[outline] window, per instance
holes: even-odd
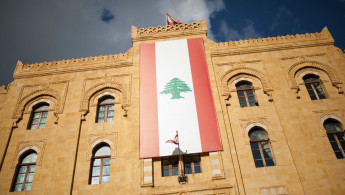
[[[100,123],[105,122],[109,122],[113,121],[114,115],[114,98],[112,97],[107,97],[102,99],[101,99],[98,104],[98,106],[97,121],[95,122]]]
[[[269,140],[266,133],[263,129],[258,127],[254,127],[249,133],[250,141],[251,148],[255,164],[256,167],[273,166],[275,165],[273,158],[272,152],[270,146]]]
[[[335,154],[338,159],[340,159],[344,158],[345,154],[344,149],[345,151],[345,140],[344,131],[340,122],[334,119],[327,119],[324,123],[324,127],[327,133],[328,138]]]
[[[48,112],[49,104],[41,104],[39,105],[33,109],[33,111],[31,119],[30,128],[28,129],[40,129],[45,127],[45,125],[47,117]]]
[[[304,76],[303,79],[306,87],[311,99],[313,100],[322,99],[326,99],[326,96],[324,90],[323,90],[321,82],[318,76],[309,74],[309,75]]]
[[[111,150],[109,146],[107,145],[99,145],[94,152],[92,159],[91,167],[91,171],[90,184],[94,184],[109,183],[110,178],[110,174]]]
[[[31,151],[26,153],[20,158],[20,162],[17,167],[16,175],[16,179],[14,181],[13,190],[14,192],[19,191],[27,191],[31,189],[31,187],[35,170],[36,164],[37,155],[35,152]]]
[[[237,93],[239,101],[241,107],[256,106],[258,106],[258,103],[256,99],[254,94],[254,90],[252,84],[249,82],[241,82],[237,84],[236,83]]]
[[[183,155],[183,162],[184,166],[185,174],[192,174],[201,173],[201,161],[200,154],[186,154],[188,155]],[[173,155],[175,156],[163,157],[162,158],[162,175],[163,177],[170,176],[175,176],[179,175],[179,169],[178,165],[179,163],[178,155]]]

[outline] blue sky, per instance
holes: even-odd
[[[165,25],[165,10],[184,23],[199,22],[202,18],[206,19],[208,27],[208,38],[218,42],[225,42],[251,38],[268,37],[319,32],[327,25],[335,40],[335,46],[345,50],[345,0],[266,0],[262,1],[252,0],[239,1],[213,0],[100,0],[80,0],[76,1],[64,0],[15,0],[1,0],[0,8],[0,85],[7,85],[13,80],[12,75],[18,59],[25,64],[48,61],[103,55],[122,53],[132,47],[130,32],[132,25],[145,28],[152,26]]]

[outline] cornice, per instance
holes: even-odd
[[[30,64],[23,65],[21,61],[18,61],[13,77],[15,79],[32,77],[52,75],[57,74],[61,74],[74,72],[78,72],[94,70],[103,69],[124,67],[132,65],[132,60],[133,50],[131,47],[126,53],[122,54],[123,53],[112,55],[102,56],[74,59],[58,61],[40,63]]]
[[[169,26],[170,25],[164,26],[152,27],[146,28],[142,28],[138,29],[137,27],[133,26],[131,32],[132,42],[151,40],[161,39],[172,38],[176,38],[184,36],[197,35],[206,35],[207,33],[207,29],[206,24],[204,19],[203,19],[198,23],[194,23],[196,22],[189,24],[187,23],[179,25]]]
[[[229,55],[238,55],[252,53],[273,51],[289,49],[318,46],[329,45],[334,45],[334,40],[326,26],[320,33],[311,33],[281,36],[264,38],[243,40],[237,41],[224,42],[216,43],[210,40],[209,41],[211,46],[212,52],[212,57],[217,57]]]

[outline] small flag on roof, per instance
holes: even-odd
[[[175,140],[167,140],[166,143],[173,143],[177,145],[179,145],[178,131],[177,133],[176,131],[176,135],[174,139]]]
[[[177,24],[181,24],[181,22],[175,18],[171,16],[171,15],[166,12],[166,19],[167,25],[173,26]]]

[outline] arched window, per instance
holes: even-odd
[[[241,107],[256,106],[258,106],[258,103],[256,99],[254,94],[254,90],[252,84],[249,82],[243,81],[237,84],[236,83],[237,93],[239,101]]]
[[[318,76],[317,75],[309,74],[305,76],[304,75],[303,79],[306,87],[311,99],[313,100],[322,99],[326,99],[326,96],[324,90],[323,90],[321,82]]]
[[[254,127],[249,133],[250,143],[254,160],[255,164],[256,167],[273,166],[275,165],[270,145],[269,140],[266,133],[262,128],[258,127]]]
[[[30,124],[29,129],[40,129],[45,127],[45,125],[48,113],[49,104],[45,103],[41,104],[40,104],[34,107],[33,108],[32,117],[31,115],[31,120]]]
[[[94,151],[91,164],[91,171],[90,184],[94,184],[109,183],[110,177],[110,170],[111,154],[111,150],[109,146],[104,144],[98,146]]]
[[[15,180],[14,181],[13,190],[11,191],[27,191],[31,189],[31,187],[35,170],[36,164],[37,155],[34,151],[30,151],[22,155],[22,156],[17,167]]]
[[[344,131],[340,122],[334,119],[327,119],[323,124],[325,129],[327,133],[328,138],[332,147],[337,158],[340,159],[344,158],[345,154],[344,149],[345,151],[345,140]]]
[[[110,122],[113,121],[114,115],[114,98],[109,96],[106,97],[101,99],[100,100],[98,104],[97,120],[95,121],[98,123],[106,122]]]

